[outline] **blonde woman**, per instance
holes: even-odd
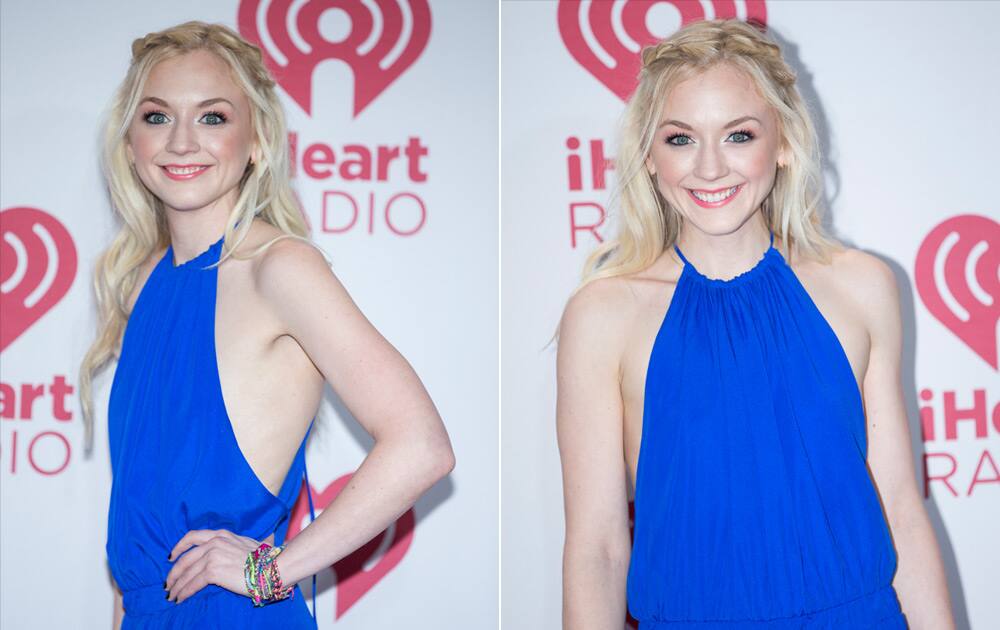
[[[412,368],[363,316],[306,235],[306,228],[289,187],[285,119],[259,50],[228,28],[192,21],[134,41],[129,71],[115,98],[106,127],[104,159],[112,202],[125,224],[99,262],[95,282],[101,317],[99,334],[81,368],[88,445],[94,432],[90,382],[92,372],[116,357],[118,361],[108,407],[113,479],[108,523],[107,554],[116,589],[115,624],[125,628],[256,627],[305,628],[316,625],[295,583],[349,554],[384,529],[454,465],[449,440],[436,409]],[[290,511],[303,482],[305,442],[327,381],[376,442],[345,490],[292,541],[284,546]]]
[[[575,630],[621,628],[627,607],[642,630],[844,628],[951,628],[953,621],[938,547],[917,489],[899,375],[901,350],[899,302],[892,271],[875,257],[834,243],[822,230],[819,158],[813,125],[778,46],[751,25],[733,20],[694,23],[644,51],[639,85],[628,105],[616,167],[620,178],[620,233],[591,256],[583,283],[568,304],[562,320],[558,360],[558,433],[563,467],[566,522],[564,561],[564,628]],[[631,544],[627,503],[630,486],[634,493],[634,539]]]

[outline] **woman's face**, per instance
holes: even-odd
[[[759,207],[772,188],[777,165],[785,163],[785,152],[780,146],[778,123],[772,109],[758,94],[749,78],[728,64],[719,64],[676,85],[668,94],[660,115],[651,151],[646,164],[662,195],[682,216],[685,224],[708,234],[720,235],[733,233],[743,226]]]
[[[256,147],[250,116],[250,105],[245,93],[233,82],[226,63],[209,51],[199,50],[161,61],[152,68],[145,84],[138,108],[129,126],[127,137],[127,152],[142,182],[169,209],[177,211],[193,211],[220,204],[231,209],[238,197],[239,181]]]

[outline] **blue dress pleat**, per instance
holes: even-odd
[[[876,491],[867,469],[866,423],[861,395],[846,355],[834,332],[772,241],[755,267],[729,280],[711,279],[698,272],[675,246],[685,265],[653,346],[646,375],[642,436],[636,474],[634,536],[627,586],[628,610],[640,623],[640,630],[677,630],[906,629],[892,581],[898,561]]]
[[[306,432],[277,497],[260,481],[239,449],[222,396],[215,350],[216,268],[203,268],[220,260],[222,238],[206,251],[179,266],[174,266],[172,247],[168,248],[141,290],[127,324],[109,401],[109,436],[113,481],[109,508],[106,550],[111,571],[124,596],[124,629],[265,628],[316,629],[298,585],[292,598],[255,608],[250,598],[210,584],[179,605],[165,599],[164,581],[173,564],[166,556],[187,531],[195,529],[226,529],[261,541],[273,532],[275,545],[284,544],[291,511],[300,491],[305,470]]]

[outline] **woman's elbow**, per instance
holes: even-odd
[[[427,449],[425,456],[429,470],[429,477],[432,479],[431,484],[435,483],[450,474],[454,468],[456,463],[455,454],[446,434],[442,440],[436,440],[436,444]]]
[[[409,481],[414,487],[421,494],[450,473],[455,467],[456,458],[447,432],[439,416],[435,413],[418,415],[400,423],[403,428],[397,431],[381,431],[373,434],[377,449],[384,449],[388,457],[405,467]]]
[[[410,446],[414,449],[413,456],[418,463],[417,467],[424,485],[428,488],[447,476],[455,468],[456,458],[446,430],[442,426],[437,430],[428,432],[410,442]]]
[[[628,537],[602,535],[597,537],[587,537],[567,535],[564,544],[564,561],[572,563],[581,563],[588,566],[600,566],[603,570],[627,568],[629,564],[631,555],[631,546]]]

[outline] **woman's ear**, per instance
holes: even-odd
[[[785,168],[788,164],[788,158],[789,152],[786,146],[783,143],[779,150],[777,158],[777,166],[780,170],[780,168]]]
[[[656,174],[655,166],[651,158],[652,157],[647,157],[645,161],[645,165],[648,172],[651,176],[655,176]]]

